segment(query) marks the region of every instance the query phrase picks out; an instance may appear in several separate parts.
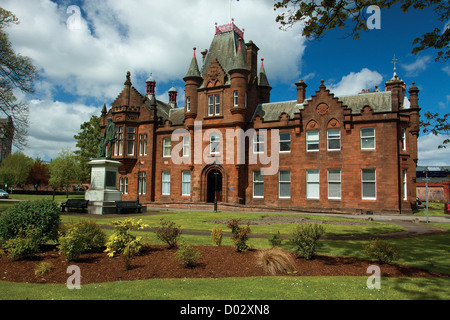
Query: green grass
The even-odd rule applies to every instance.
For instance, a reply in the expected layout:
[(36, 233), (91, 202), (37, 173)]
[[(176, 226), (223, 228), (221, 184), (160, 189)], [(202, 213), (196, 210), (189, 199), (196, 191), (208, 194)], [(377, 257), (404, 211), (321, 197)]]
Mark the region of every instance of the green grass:
[(434, 300), (441, 299), (446, 300), (450, 299), (450, 278), (381, 278), (381, 289), (367, 289), (367, 277), (253, 277), (248, 278), (190, 279), (158, 279), (81, 285), (81, 289), (68, 289), (65, 285), (45, 284), (33, 284), (0, 282), (0, 299), (65, 300), (103, 300), (107, 299), (120, 300), (138, 299), (163, 300), (337, 300), (400, 300), (427, 299)]
[[(446, 216), (448, 217), (449, 215), (444, 213), (444, 205), (443, 203), (433, 202), (429, 202), (428, 205), (428, 215), (431, 216)], [(414, 213), (416, 215), (422, 216), (426, 216), (426, 208), (424, 209), (422, 209)], [(427, 203), (423, 202), (423, 206), (426, 206), (426, 204)]]

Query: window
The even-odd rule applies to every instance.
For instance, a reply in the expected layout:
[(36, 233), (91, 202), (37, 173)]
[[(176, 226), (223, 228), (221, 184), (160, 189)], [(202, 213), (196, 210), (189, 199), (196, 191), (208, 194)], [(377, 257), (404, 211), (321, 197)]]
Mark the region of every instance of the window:
[(147, 134), (140, 134), (139, 137), (139, 154), (140, 156), (147, 155)]
[(128, 177), (125, 177), (124, 180), (124, 194), (128, 194)]
[(376, 200), (376, 169), (362, 169), (362, 199)]
[(291, 194), (291, 179), (290, 170), (280, 170), (279, 175), (279, 198), (290, 198)]
[(340, 139), (340, 129), (329, 129), (327, 132), (327, 146), (328, 150), (332, 151), (335, 150), (340, 150), (341, 146)]
[(264, 136), (261, 134), (254, 134), (253, 137), (253, 152), (256, 153), (264, 153)]
[(212, 116), (214, 112), (213, 108), (214, 110), (213, 99), (214, 99), (213, 96), (208, 96), (208, 115), (211, 116)]
[(182, 174), (182, 195), (190, 195), (191, 176), (191, 175), (190, 171), (183, 171)]
[(328, 172), (328, 199), (341, 199), (341, 170), (339, 169), (329, 169)]
[(233, 97), (234, 105), (236, 108), (238, 105), (238, 91), (234, 91), (233, 93)]
[(313, 130), (315, 131), (307, 131), (306, 134), (307, 151), (318, 151), (319, 149), (319, 131), (317, 130)]
[(407, 200), (408, 195), (407, 192), (407, 170), (403, 170), (403, 200)]
[(182, 154), (183, 157), (188, 157), (190, 153), (190, 136), (188, 135), (184, 136), (182, 141), (183, 145)]
[(119, 190), (123, 195), (124, 191), (124, 181), (123, 177), (120, 177), (119, 182)]
[(216, 134), (211, 134), (210, 139), (210, 154), (220, 154), (220, 135)]
[(320, 187), (319, 180), (319, 171), (318, 169), (315, 169), (311, 170), (307, 170), (307, 198), (310, 199), (319, 199), (320, 197), (320, 192), (319, 185)]
[(129, 127), (127, 131), (127, 155), (134, 155), (134, 151), (135, 135), (135, 128), (133, 127)]
[(115, 144), (115, 148), (114, 155), (117, 156), (121, 156), (123, 153), (123, 128), (121, 125), (118, 129), (116, 134), (117, 140)]
[(375, 149), (375, 129), (373, 128), (362, 128), (361, 131), (361, 149)]
[(264, 196), (264, 177), (261, 173), (261, 171), (253, 171), (253, 198), (263, 198)]
[(215, 95), (215, 115), (219, 115), (220, 113), (220, 95)]
[(216, 115), (220, 115), (220, 95), (211, 95), (209, 96), (208, 97), (208, 115), (211, 116)]
[(402, 150), (406, 150), (406, 130), (404, 127), (402, 130)]
[(190, 97), (186, 97), (186, 111), (189, 112), (190, 112), (190, 109), (191, 105), (190, 107), (191, 102), (191, 98)]
[(162, 195), (170, 195), (170, 172), (162, 172)]
[(285, 132), (287, 133), (280, 133), (279, 136), (279, 152), (290, 152), (291, 148), (291, 136), (289, 132)]
[(146, 193), (146, 173), (147, 172), (143, 171), (139, 173), (141, 174), (140, 175), (138, 181), (138, 193), (142, 195), (145, 195)]
[(163, 157), (170, 157), (171, 155), (171, 138), (164, 138), (163, 141)]

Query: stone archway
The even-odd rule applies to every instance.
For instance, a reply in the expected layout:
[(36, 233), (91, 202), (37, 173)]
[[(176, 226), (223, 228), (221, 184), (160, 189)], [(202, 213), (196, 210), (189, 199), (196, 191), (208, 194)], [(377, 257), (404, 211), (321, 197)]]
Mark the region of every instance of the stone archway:
[(223, 166), (219, 165), (217, 167), (213, 164), (204, 167), (201, 176), (201, 196), (200, 201), (210, 203), (214, 202), (214, 191), (216, 183), (216, 177), (217, 179), (217, 202), (227, 202), (228, 196), (227, 192), (228, 178), (227, 172)]

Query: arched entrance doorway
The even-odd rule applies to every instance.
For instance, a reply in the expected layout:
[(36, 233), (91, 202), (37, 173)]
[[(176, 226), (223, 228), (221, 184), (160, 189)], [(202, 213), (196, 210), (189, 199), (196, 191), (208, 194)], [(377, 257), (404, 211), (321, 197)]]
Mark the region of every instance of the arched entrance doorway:
[(222, 189), (223, 181), (222, 174), (220, 170), (218, 169), (211, 169), (207, 174), (207, 197), (206, 202), (211, 203), (215, 202), (215, 194), (217, 198), (218, 203), (219, 201), (220, 203), (223, 199)]

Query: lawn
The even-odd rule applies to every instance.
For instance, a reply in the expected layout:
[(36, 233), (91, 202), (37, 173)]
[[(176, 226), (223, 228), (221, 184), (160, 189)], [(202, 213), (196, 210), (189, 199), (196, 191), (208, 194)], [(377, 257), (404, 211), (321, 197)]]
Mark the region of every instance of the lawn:
[[(366, 286), (367, 277), (256, 277), (250, 278), (204, 279), (162, 279), (82, 285), (81, 290), (69, 290), (65, 285), (12, 283), (0, 281), (0, 299), (64, 299), (103, 299), (126, 300), (130, 299), (199, 300), (242, 300), (330, 300), (334, 299), (347, 300), (366, 300), (379, 299), (384, 300), (441, 299), (448, 300), (450, 296), (450, 278), (392, 278), (382, 277), (380, 289), (369, 290)], [(404, 264), (439, 272), (450, 273), (450, 234), (390, 240), (400, 251), (399, 264)], [(183, 234), (183, 238), (189, 243), (195, 245), (213, 245), (209, 233), (216, 224), (209, 221), (239, 218), (244, 220), (261, 219), (268, 213), (205, 212), (181, 211), (164, 214), (143, 215), (135, 218), (140, 218), (151, 227), (157, 227), (162, 217), (175, 222), (184, 230), (195, 230), (206, 231), (204, 235)], [(362, 248), (366, 241), (358, 240), (322, 240), (323, 246), (317, 251), (322, 254), (367, 258)], [(367, 226), (339, 225), (325, 224), (327, 235), (369, 234), (401, 231), (400, 227), (387, 223), (372, 222)], [(273, 225), (251, 225), (252, 234), (268, 234), (278, 231), (286, 237), (295, 226), (291, 224), (277, 224)], [(253, 237), (248, 241), (253, 248), (268, 248), (269, 243), (266, 237), (258, 238)], [(154, 232), (140, 232), (148, 243), (160, 244)], [(302, 216), (329, 222), (344, 222), (349, 220), (335, 217)], [(62, 215), (63, 223), (79, 220), (80, 216)], [(111, 225), (112, 218), (95, 218), (98, 224)], [(232, 245), (231, 240), (228, 236), (224, 238), (223, 245)], [(439, 227), (450, 229), (450, 224), (435, 224)], [(228, 232), (226, 225), (222, 224), (223, 231)], [(286, 214), (275, 214), (280, 217), (290, 216)], [(111, 234), (111, 229), (106, 229), (107, 234)]]

